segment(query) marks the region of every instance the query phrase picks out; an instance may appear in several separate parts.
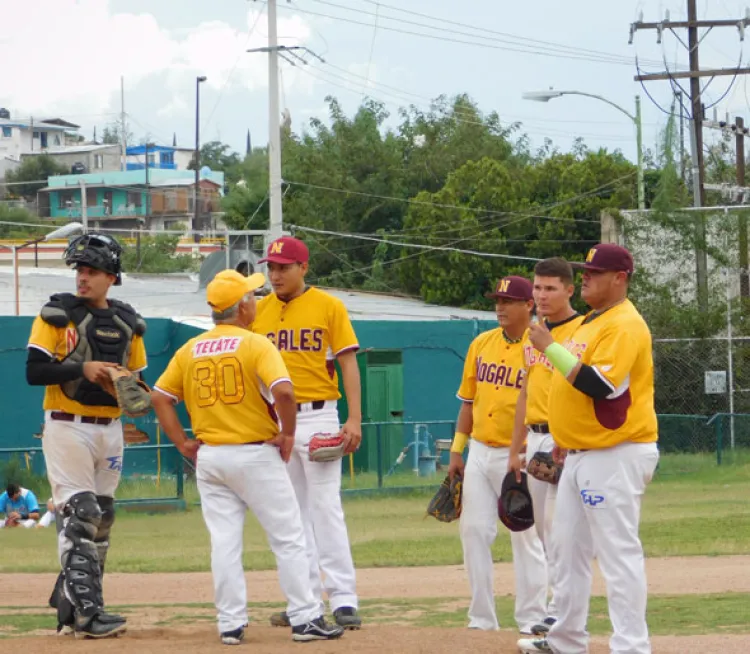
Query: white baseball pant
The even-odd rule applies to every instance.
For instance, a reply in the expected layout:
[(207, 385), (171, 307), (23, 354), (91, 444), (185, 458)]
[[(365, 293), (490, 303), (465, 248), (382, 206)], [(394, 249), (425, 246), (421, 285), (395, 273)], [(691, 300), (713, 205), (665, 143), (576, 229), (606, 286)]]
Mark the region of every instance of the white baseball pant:
[(45, 422), (42, 443), (48, 477), (52, 490), (53, 502), (59, 512), (73, 495), (82, 492), (91, 492), (97, 495), (113, 497), (120, 480), (123, 461), (123, 442), (122, 423), (118, 418), (106, 425), (80, 423), (80, 415), (72, 422), (52, 419), (48, 410), (45, 414)]
[(643, 550), (639, 535), (641, 501), (646, 487), (653, 477), (659, 457), (656, 443), (627, 443), (610, 448), (568, 454), (558, 489), (558, 500), (554, 520), (554, 536), (559, 568), (556, 596), (558, 619), (548, 633), (548, 641), (553, 651), (560, 654), (586, 654), (588, 650), (588, 634), (586, 630), (592, 579), (591, 562), (595, 555), (606, 583), (610, 621), (614, 627), (610, 643), (611, 654), (652, 654), (646, 619), (647, 589)]
[[(498, 515), (498, 503), (504, 478), (507, 473), (509, 449), (505, 447), (491, 447), (473, 439), (469, 442), (469, 453), (464, 475), (460, 532), (464, 556), (464, 564), (468, 574), (472, 598), (469, 609), (469, 628), (485, 630), (499, 630), (495, 606), (493, 582), (494, 572), (491, 547), (497, 535)], [(529, 633), (532, 626), (539, 623), (546, 617), (547, 573), (543, 547), (535, 529), (531, 528), (521, 532), (510, 532), (516, 586), (515, 618), (520, 632)]]
[[(32, 519), (23, 520), (18, 522), (18, 525), (25, 528), (32, 528), (36, 526), (36, 521)], [(0, 529), (5, 527), (6, 522), (5, 518), (0, 521)]]
[(304, 534), (299, 509), (286, 468), (277, 448), (271, 445), (204, 445), (198, 450), (196, 476), (203, 517), (211, 539), (211, 564), (220, 633), (237, 629), (248, 623), (246, 584), (242, 560), (245, 516), (248, 508), (254, 513), (265, 532), (276, 559), (280, 585), (288, 603), (287, 613), (293, 627), (318, 618), (321, 614), (308, 580), (308, 565), (304, 543)]
[[(547, 608), (547, 617), (557, 617), (555, 602), (554, 591), (557, 581), (557, 567), (551, 542), (552, 526), (557, 495), (557, 486), (534, 478), (529, 475), (527, 479), (530, 493), (532, 497), (535, 524), (535, 528), (543, 546), (547, 562), (548, 584), (552, 592)], [(553, 437), (548, 433), (539, 434), (528, 429), (527, 438), (527, 450), (525, 456), (527, 463), (537, 451), (546, 452), (551, 452), (554, 446)]]
[[(304, 527), (309, 565), (309, 578), (321, 610), (324, 610), (323, 591), (327, 594), (331, 611), (344, 607), (358, 608), (358, 598), (356, 592), (356, 577), (341, 499), (341, 461), (317, 462), (309, 460), (308, 449), (310, 438), (316, 433), (338, 433), (340, 425), (335, 401), (327, 401), (322, 409), (313, 410), (310, 404), (303, 404), (297, 415), (297, 424), (294, 449), (287, 467), (300, 507)], [(321, 571), (324, 577), (321, 581)]]

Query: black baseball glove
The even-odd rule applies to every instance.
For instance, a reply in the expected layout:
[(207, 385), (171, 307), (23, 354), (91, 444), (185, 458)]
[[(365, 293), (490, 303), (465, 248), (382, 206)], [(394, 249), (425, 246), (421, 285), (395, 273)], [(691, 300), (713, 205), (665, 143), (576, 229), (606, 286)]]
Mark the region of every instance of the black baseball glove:
[(436, 493), (429, 503), (426, 514), (431, 515), (441, 522), (451, 522), (459, 518), (461, 514), (462, 502), (462, 480), (460, 476), (456, 475), (452, 482), (449, 476), (446, 476)]

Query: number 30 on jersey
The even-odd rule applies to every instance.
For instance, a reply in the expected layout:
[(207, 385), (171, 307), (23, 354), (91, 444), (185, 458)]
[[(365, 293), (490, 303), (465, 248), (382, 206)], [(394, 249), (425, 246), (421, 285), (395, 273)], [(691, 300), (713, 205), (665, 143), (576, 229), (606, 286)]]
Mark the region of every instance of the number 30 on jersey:
[(200, 362), (194, 367), (193, 376), (196, 383), (195, 389), (198, 406), (204, 408), (212, 406), (219, 400), (224, 404), (230, 405), (239, 403), (244, 399), (245, 391), (242, 366), (239, 360), (234, 357), (223, 357), (215, 362), (208, 359)]

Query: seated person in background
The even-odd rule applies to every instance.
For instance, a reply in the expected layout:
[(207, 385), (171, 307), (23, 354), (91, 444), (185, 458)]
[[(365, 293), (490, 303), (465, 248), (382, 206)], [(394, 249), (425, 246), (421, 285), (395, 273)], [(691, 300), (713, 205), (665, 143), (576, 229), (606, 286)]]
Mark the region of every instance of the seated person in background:
[(56, 518), (56, 510), (52, 498), (47, 500), (47, 510), (45, 514), (41, 518), (36, 526), (38, 528), (49, 527)]
[(0, 514), (5, 514), (5, 519), (0, 521), (0, 528), (22, 526), (28, 528), (34, 527), (40, 516), (38, 502), (36, 497), (33, 492), (14, 483), (9, 483), (7, 487), (6, 492), (0, 495)]

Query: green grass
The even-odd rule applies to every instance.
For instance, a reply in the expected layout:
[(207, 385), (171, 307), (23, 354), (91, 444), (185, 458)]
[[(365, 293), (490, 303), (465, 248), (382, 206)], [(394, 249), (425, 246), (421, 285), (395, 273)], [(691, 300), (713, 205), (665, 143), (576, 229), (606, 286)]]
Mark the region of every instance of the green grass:
[[(750, 633), (750, 624), (747, 620), (747, 607), (750, 603), (750, 593), (730, 593), (706, 595), (654, 596), (649, 597), (648, 616), (649, 629), (652, 635), (692, 635), (721, 632)], [(367, 624), (394, 624), (427, 627), (460, 628), (467, 626), (467, 600), (459, 598), (417, 598), (413, 599), (380, 599), (364, 600), (361, 604), (361, 613)], [(41, 613), (36, 610), (26, 611), (20, 608), (0, 610), (0, 637), (24, 635), (36, 630), (48, 630), (53, 627), (54, 619), (51, 612)], [(215, 607), (205, 604), (157, 605), (163, 614), (155, 624), (159, 626), (183, 626), (187, 624), (212, 624), (215, 619)], [(605, 597), (593, 597), (591, 602), (587, 628), (593, 634), (608, 634), (611, 630)], [(498, 619), (504, 627), (514, 628), (514, 598), (507, 596), (496, 599)], [(271, 612), (283, 608), (282, 603), (249, 603), (248, 608), (253, 620), (263, 624)], [(155, 605), (110, 606), (113, 611), (132, 618), (138, 614), (147, 614)]]
[[(641, 534), (647, 556), (714, 555), (750, 554), (750, 515), (747, 511), (747, 498), (750, 493), (750, 464), (717, 467), (710, 459), (664, 457), (656, 478), (647, 490), (644, 501)], [(444, 524), (423, 516), (437, 477), (432, 483), (407, 495), (345, 498), (345, 509), (355, 563), (359, 567), (406, 566), (461, 564), (462, 554), (457, 523)], [(194, 496), (188, 495), (188, 512), (153, 515), (119, 512), (112, 536), (112, 546), (108, 559), (108, 570), (123, 572), (184, 572), (209, 570), (209, 538)], [(13, 529), (0, 532), (3, 554), (0, 560), (0, 572), (52, 572), (56, 566), (56, 543), (54, 527), (42, 530)], [(275, 565), (264, 534), (251, 514), (247, 514), (245, 530), (245, 565), (248, 570), (273, 569)], [(498, 521), (498, 537), (493, 547), (495, 561), (511, 561), (509, 534)], [(143, 491), (136, 484), (147, 484), (145, 480), (123, 484), (124, 494)], [(687, 466), (692, 466), (693, 472), (671, 473)]]

